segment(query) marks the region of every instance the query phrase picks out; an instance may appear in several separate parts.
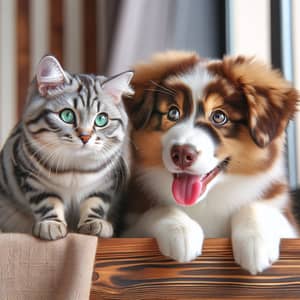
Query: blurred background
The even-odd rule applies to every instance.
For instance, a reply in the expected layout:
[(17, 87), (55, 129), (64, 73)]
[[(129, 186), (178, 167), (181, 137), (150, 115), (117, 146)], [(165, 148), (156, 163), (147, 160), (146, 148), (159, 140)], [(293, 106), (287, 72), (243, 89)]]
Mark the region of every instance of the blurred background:
[[(58, 58), (66, 70), (74, 72), (96, 73), (106, 75), (111, 75), (128, 69), (138, 61), (146, 59), (155, 52), (170, 49), (180, 49), (195, 50), (203, 57), (220, 58), (225, 54), (243, 54), (254, 55), (280, 69), (286, 78), (300, 89), (300, 0), (0, 0), (0, 147), (4, 143), (11, 129), (19, 119), (23, 109), (28, 85), (33, 76), (36, 65), (44, 54), (51, 53)], [(287, 134), (287, 165), (291, 186), (295, 187), (300, 181), (300, 158), (298, 154), (300, 147), (300, 119), (298, 115), (295, 121), (290, 123)]]

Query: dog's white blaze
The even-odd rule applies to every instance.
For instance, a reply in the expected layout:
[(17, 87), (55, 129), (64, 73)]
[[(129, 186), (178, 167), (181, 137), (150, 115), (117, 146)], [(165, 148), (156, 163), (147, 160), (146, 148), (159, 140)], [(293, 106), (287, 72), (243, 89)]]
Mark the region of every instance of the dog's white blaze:
[(186, 84), (192, 91), (192, 93), (193, 99), (198, 100), (203, 96), (203, 91), (205, 87), (212, 79), (211, 75), (210, 75), (205, 67), (205, 63), (199, 63), (191, 70), (187, 73), (182, 74), (178, 76), (182, 82)]

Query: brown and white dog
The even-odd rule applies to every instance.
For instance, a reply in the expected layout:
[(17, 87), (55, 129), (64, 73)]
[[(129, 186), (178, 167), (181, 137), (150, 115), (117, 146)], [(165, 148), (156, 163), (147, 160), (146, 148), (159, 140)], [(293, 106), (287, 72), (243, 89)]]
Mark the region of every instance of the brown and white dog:
[(126, 100), (128, 112), (133, 124), (132, 140), (134, 145), (134, 169), (127, 200), (126, 231), (124, 236), (152, 236), (156, 238), (160, 249), (163, 254), (181, 262), (191, 261), (201, 254), (203, 237), (231, 237), (235, 261), (253, 274), (263, 271), (278, 259), (280, 239), (296, 237), (297, 231), (293, 224), (289, 206), (289, 198), (284, 159), (285, 129), (289, 120), (295, 114), (298, 95), (288, 82), (283, 79), (279, 72), (254, 59), (241, 56), (235, 57), (226, 57), (222, 60), (203, 61), (195, 53), (185, 52), (167, 52), (156, 55), (149, 63), (137, 65), (132, 85), (136, 92), (134, 98)]

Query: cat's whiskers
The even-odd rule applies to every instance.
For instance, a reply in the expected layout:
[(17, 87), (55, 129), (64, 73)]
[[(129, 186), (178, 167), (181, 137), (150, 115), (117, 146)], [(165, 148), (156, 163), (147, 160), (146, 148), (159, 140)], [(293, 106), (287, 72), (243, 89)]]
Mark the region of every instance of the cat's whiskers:
[[(45, 165), (49, 162), (51, 158), (55, 153), (55, 151), (52, 152), (46, 156), (46, 155), (42, 158), (38, 160), (36, 161), (43, 166)], [(48, 178), (50, 178), (52, 170), (50, 164), (49, 166), (47, 165), (48, 169)], [(42, 170), (41, 168), (39, 171), (39, 174), (41, 174)]]
[(55, 174), (59, 173), (58, 172), (59, 166), (60, 164), (61, 156), (58, 156), (58, 160), (57, 158), (56, 163)]
[(66, 159), (65, 155), (62, 160), (62, 170), (65, 170)]
[(33, 147), (37, 150), (31, 154), (34, 158), (36, 158), (35, 155), (36, 155), (40, 152), (43, 152), (45, 148), (53, 146), (57, 146), (56, 144), (48, 142), (44, 143), (42, 144), (44, 145), (41, 145), (37, 143), (35, 142), (37, 141), (32, 140), (28, 140), (28, 142), (24, 142), (23, 141), (24, 145), (29, 146), (35, 146)]
[[(29, 155), (34, 158), (38, 163), (39, 164), (44, 166), (45, 165), (52, 159), (52, 157), (56, 155), (57, 148), (57, 144), (55, 143), (53, 143), (47, 142), (42, 145), (39, 145), (35, 142), (31, 141), (26, 145), (33, 145), (36, 149), (37, 150), (33, 153)], [(50, 178), (52, 171), (51, 165), (50, 165), (46, 167), (49, 167), (48, 178)], [(44, 150), (45, 148), (49, 149), (50, 147), (51, 152), (47, 151), (47, 156)], [(45, 155), (41, 156), (38, 156), (39, 153), (43, 153)], [(40, 168), (38, 175), (40, 175), (42, 170)]]
[[(105, 160), (109, 162), (109, 164), (113, 164), (115, 161), (111, 159), (114, 155), (114, 153), (112, 153), (111, 148), (109, 146), (105, 145), (103, 145), (102, 152), (102, 154), (105, 154), (101, 156), (104, 157)], [(110, 153), (110, 156), (106, 155), (106, 154)]]
[(52, 144), (51, 143), (47, 143), (43, 145), (39, 145), (36, 143), (32, 141), (28, 141), (27, 144), (25, 141), (24, 144), (30, 146), (34, 146), (36, 149), (36, 151), (32, 153), (29, 153), (30, 157), (34, 158), (38, 163), (42, 163), (44, 157), (39, 156), (38, 157), (39, 153), (44, 153), (44, 149), (52, 146)]
[[(119, 169), (117, 170), (123, 172), (123, 169), (121, 164), (119, 160), (112, 160), (111, 158), (112, 156), (108, 157), (105, 159), (108, 160), (111, 165), (112, 163), (112, 167), (115, 169), (117, 167), (121, 167), (116, 169)], [(110, 148), (109, 147), (105, 145), (103, 148), (104, 150), (108, 152), (109, 149), (110, 151)], [(127, 169), (129, 169), (127, 161), (123, 160), (123, 161), (126, 165)], [(121, 176), (122, 178), (124, 174), (121, 174)]]
[(60, 166), (61, 166), (61, 170), (64, 170), (63, 163), (63, 161), (65, 157), (64, 155), (58, 155), (58, 159), (55, 161), (57, 161), (56, 170), (56, 175)]
[[(53, 174), (51, 173), (57, 174), (57, 168), (59, 157), (60, 156), (57, 156), (58, 149), (56, 149), (50, 153), (47, 160), (47, 166), (49, 169), (49, 177)], [(55, 173), (54, 171), (55, 169)]]

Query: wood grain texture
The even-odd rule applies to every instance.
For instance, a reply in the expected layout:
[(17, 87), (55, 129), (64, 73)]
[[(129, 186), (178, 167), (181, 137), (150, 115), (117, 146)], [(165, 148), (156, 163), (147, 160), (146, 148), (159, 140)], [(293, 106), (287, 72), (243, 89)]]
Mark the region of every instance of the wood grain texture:
[(18, 0), (17, 3), (17, 88), (18, 109), (17, 113), (19, 120), (21, 116), (26, 99), (28, 86), (30, 80), (29, 76), (30, 62), (30, 41), (29, 34), (30, 36), (29, 4), (29, 0)]
[(97, 15), (96, 0), (89, 0), (84, 2), (83, 9), (83, 18), (84, 20), (83, 25), (84, 55), (84, 73), (97, 73), (97, 22)]
[(99, 240), (94, 270), (90, 299), (180, 299), (300, 299), (300, 239), (286, 240), (281, 241), (281, 258), (270, 269), (257, 276), (252, 276), (247, 272), (243, 270), (234, 262), (231, 249), (231, 245), (228, 239), (209, 239), (205, 241), (202, 256), (193, 262), (185, 264), (180, 264), (160, 255), (156, 243), (153, 239), (119, 239)]
[(63, 27), (63, 1), (59, 0), (51, 0), (50, 2), (49, 0), (50, 10), (50, 48), (51, 54), (53, 54), (60, 62), (63, 66), (63, 36), (64, 32)]

